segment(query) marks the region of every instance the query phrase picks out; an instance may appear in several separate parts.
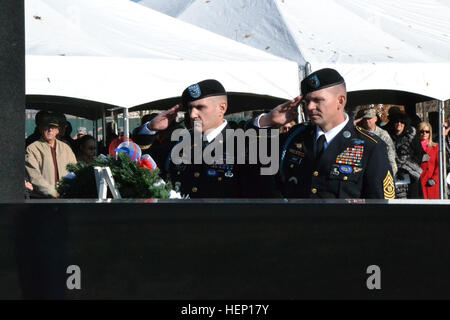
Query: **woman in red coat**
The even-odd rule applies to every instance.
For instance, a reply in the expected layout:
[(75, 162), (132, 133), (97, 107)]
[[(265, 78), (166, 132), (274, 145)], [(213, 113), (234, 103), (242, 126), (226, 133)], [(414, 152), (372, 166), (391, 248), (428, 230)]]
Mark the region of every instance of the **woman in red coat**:
[(430, 124), (426, 122), (421, 122), (418, 126), (420, 139), (421, 141), (422, 147), (426, 153), (423, 158), (422, 162), (421, 167), (423, 171), (421, 175), (421, 181), (424, 197), (426, 199), (440, 199), (439, 188), (439, 146), (432, 141), (432, 128)]

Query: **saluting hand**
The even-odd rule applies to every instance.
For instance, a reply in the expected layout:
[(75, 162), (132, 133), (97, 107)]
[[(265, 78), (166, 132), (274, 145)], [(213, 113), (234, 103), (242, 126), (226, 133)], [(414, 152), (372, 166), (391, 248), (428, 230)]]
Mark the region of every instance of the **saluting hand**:
[(303, 97), (300, 95), (293, 99), (284, 103), (279, 105), (270, 112), (260, 117), (259, 123), (261, 127), (268, 127), (266, 126), (275, 127), (279, 127), (285, 124), (297, 119), (298, 115), (297, 108), (300, 104)]
[(171, 123), (175, 120), (177, 115), (177, 111), (182, 107), (178, 104), (166, 111), (160, 113), (160, 114), (150, 121), (147, 126), (149, 130), (156, 131), (162, 131), (168, 128)]
[(363, 118), (361, 117), (359, 118), (354, 120), (353, 124), (355, 125), (353, 126), (358, 126), (360, 122)]

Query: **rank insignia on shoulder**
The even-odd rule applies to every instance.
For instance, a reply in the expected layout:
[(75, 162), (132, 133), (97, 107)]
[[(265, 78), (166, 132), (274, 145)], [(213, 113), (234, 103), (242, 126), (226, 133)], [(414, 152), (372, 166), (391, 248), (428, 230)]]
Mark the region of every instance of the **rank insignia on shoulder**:
[(395, 187), (393, 178), (389, 170), (384, 180), (383, 181), (383, 186), (384, 198), (387, 199), (395, 199)]

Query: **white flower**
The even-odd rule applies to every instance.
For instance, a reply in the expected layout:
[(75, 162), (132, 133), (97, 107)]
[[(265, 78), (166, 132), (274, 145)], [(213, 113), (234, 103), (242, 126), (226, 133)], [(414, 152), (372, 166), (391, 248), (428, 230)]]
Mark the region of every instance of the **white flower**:
[[(183, 198), (180, 193), (173, 190), (170, 190), (169, 198), (172, 199), (183, 199)], [(159, 181), (153, 184), (154, 187), (158, 187), (162, 185), (166, 185), (166, 183), (162, 180)]]
[(169, 198), (172, 199), (183, 199), (183, 198), (180, 193), (173, 190), (172, 191), (171, 189)]

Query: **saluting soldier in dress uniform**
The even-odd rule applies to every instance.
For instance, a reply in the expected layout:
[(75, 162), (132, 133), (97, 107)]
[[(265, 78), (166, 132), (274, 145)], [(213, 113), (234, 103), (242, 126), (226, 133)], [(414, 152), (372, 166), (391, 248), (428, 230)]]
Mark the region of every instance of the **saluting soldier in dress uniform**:
[[(177, 105), (165, 112), (161, 113), (151, 121), (146, 124), (141, 133), (154, 134), (158, 131), (165, 130), (175, 120), (177, 112), (183, 107), (187, 110), (191, 121), (190, 140), (191, 145), (187, 153), (192, 163), (183, 163), (177, 164), (171, 156), (166, 159), (165, 167), (160, 169), (165, 171), (174, 188), (184, 196), (188, 195), (191, 198), (218, 198), (267, 197), (268, 189), (258, 186), (259, 170), (257, 165), (238, 164), (236, 160), (236, 149), (231, 155), (227, 153), (227, 139), (226, 130), (231, 128), (224, 117), (228, 107), (227, 94), (221, 83), (216, 80), (209, 79), (190, 86), (183, 91), (181, 105)], [(219, 161), (209, 164), (205, 163), (203, 156), (200, 163), (195, 163), (195, 157), (207, 146), (207, 145), (221, 144), (223, 153), (218, 155)], [(195, 130), (202, 135), (201, 148), (196, 145), (197, 141), (193, 138)], [(172, 143), (171, 150), (184, 140)]]
[(280, 150), (281, 154), (280, 167), (282, 192), (285, 197), (292, 198), (370, 198), (393, 199), (395, 195), (394, 181), (387, 155), (385, 143), (375, 135), (359, 127), (355, 127), (344, 110), (347, 100), (345, 83), (343, 78), (336, 70), (327, 68), (319, 70), (311, 74), (302, 81), (301, 86), (302, 95), (273, 109), (270, 113), (264, 114), (255, 119), (255, 125), (260, 128), (280, 126), (296, 118), (296, 109), (303, 100), (306, 105), (306, 111), (311, 121), (293, 127), (286, 135), (280, 136)]

